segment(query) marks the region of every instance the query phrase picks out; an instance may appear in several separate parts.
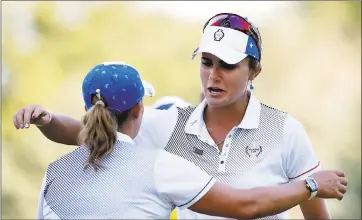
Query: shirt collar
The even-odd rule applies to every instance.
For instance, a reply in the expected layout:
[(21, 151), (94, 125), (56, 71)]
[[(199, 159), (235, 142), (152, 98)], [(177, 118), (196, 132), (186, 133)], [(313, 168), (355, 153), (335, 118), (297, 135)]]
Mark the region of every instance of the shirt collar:
[[(250, 97), (248, 105), (243, 119), (239, 125), (238, 126), (239, 128), (246, 129), (254, 129), (258, 128), (259, 124), (261, 107), (261, 103), (259, 101), (254, 95), (251, 91), (250, 93)], [(207, 104), (205, 98), (195, 109), (191, 115), (190, 116), (185, 126), (185, 132), (190, 134), (194, 134), (196, 135), (200, 134), (201, 129), (204, 124), (203, 115), (204, 110)]]
[(119, 140), (121, 142), (125, 142), (131, 144), (135, 144), (135, 143), (132, 138), (125, 134), (118, 132), (117, 133), (117, 140)]
[(248, 105), (243, 119), (239, 125), (238, 126), (239, 128), (248, 129), (255, 129), (259, 127), (260, 116), (261, 110), (261, 104), (259, 101), (251, 91), (250, 93), (250, 97)]

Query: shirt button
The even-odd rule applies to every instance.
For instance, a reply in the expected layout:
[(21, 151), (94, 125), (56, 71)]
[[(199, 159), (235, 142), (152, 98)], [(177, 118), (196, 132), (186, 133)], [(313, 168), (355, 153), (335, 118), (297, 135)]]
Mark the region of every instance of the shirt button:
[(219, 162), (222, 164), (224, 164), (224, 161)]
[(226, 144), (225, 147), (229, 147), (229, 144)]

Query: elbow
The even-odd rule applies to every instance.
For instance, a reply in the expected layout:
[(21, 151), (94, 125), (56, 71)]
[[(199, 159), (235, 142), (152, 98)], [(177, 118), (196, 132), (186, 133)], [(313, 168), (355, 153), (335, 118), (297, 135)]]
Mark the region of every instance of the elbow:
[(261, 214), (261, 209), (257, 201), (253, 199), (249, 198), (249, 199), (241, 201), (239, 206), (237, 215), (237, 219), (254, 219), (262, 217)]

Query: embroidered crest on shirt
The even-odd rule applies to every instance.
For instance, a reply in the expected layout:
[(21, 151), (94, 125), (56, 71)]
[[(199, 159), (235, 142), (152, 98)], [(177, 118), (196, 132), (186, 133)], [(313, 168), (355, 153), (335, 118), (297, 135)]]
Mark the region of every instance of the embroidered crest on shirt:
[(250, 157), (259, 157), (259, 156), (262, 152), (262, 146), (258, 145), (256, 142), (252, 142), (251, 146), (249, 145), (247, 146), (245, 150), (247, 155)]

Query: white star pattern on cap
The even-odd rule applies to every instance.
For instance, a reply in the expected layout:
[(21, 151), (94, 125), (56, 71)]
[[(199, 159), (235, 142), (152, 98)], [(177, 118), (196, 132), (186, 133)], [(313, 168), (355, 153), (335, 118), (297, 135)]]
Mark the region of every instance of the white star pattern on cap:
[(104, 99), (108, 101), (109, 108), (118, 109), (116, 110), (122, 111), (129, 109), (135, 104), (134, 102), (141, 100), (145, 96), (154, 96), (154, 89), (151, 84), (147, 85), (143, 84), (143, 81), (137, 70), (128, 64), (119, 62), (109, 62), (107, 63), (99, 64), (89, 72), (83, 81), (83, 97), (86, 103), (86, 109), (88, 110), (94, 105), (89, 102), (89, 95), (94, 96), (94, 89), (104, 90), (103, 93)]
[(252, 42), (251, 44), (250, 42), (250, 48), (254, 47), (253, 46)]

